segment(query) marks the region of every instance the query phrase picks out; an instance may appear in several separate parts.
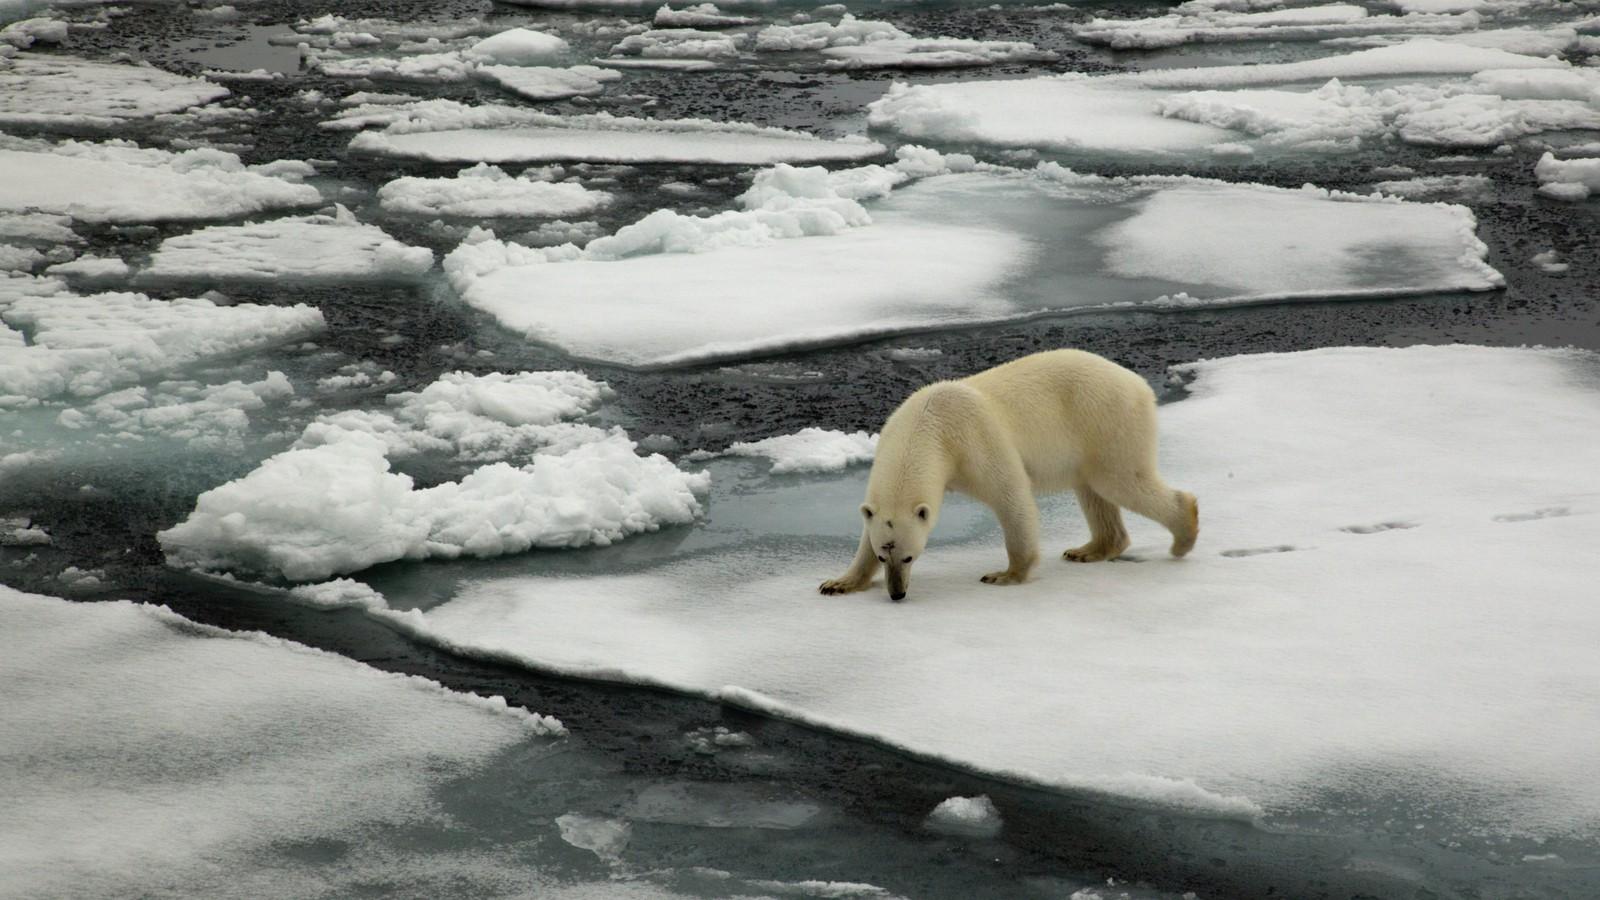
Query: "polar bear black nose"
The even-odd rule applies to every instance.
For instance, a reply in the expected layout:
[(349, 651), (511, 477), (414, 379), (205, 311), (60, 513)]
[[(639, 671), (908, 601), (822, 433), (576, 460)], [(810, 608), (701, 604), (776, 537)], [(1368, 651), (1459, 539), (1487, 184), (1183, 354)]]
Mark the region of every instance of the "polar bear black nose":
[(906, 595), (904, 591), (897, 593), (891, 593), (891, 599), (896, 602), (901, 601)]

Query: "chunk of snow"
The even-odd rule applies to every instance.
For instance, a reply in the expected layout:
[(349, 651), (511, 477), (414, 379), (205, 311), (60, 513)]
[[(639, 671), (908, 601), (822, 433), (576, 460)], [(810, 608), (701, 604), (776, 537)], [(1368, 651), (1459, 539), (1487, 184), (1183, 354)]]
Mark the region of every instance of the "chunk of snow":
[[(0, 124), (108, 128), (122, 127), (128, 120), (153, 117), (159, 114), (178, 112), (229, 96), (229, 89), (205, 80), (176, 75), (147, 65), (132, 65), (91, 61), (68, 56), (23, 54), (0, 67)], [(11, 172), (9, 164), (0, 166)]]
[(235, 154), (209, 149), (178, 152), (139, 148), (125, 142), (88, 143), (69, 141), (59, 145), (31, 142), (0, 143), (0, 168), (8, 174), (0, 183), (0, 210), (46, 212), (91, 222), (135, 222), (204, 219), (249, 215), (265, 210), (309, 206), (322, 201), (316, 188), (248, 169)]
[(991, 837), (999, 833), (1003, 824), (1000, 814), (987, 794), (974, 797), (951, 797), (939, 803), (926, 819), (924, 826), (930, 830), (945, 833), (981, 837)]
[[(221, 897), (275, 892), (349, 894), (393, 873), (394, 850), (375, 835), (436, 822), (447, 784), (524, 743), (564, 732), (559, 722), (489, 698), (454, 692), (426, 679), (384, 672), (342, 657), (255, 633), (230, 632), (197, 624), (160, 607), (126, 602), (74, 603), (0, 588), (0, 678), (10, 687), (0, 713), (0, 786), (15, 817), (0, 824), (0, 841), (7, 849), (7, 892), (34, 897), (77, 895), (140, 896), (190, 892)], [(446, 866), (447, 875), (418, 873), (407, 882), (428, 893), (458, 890), (469, 868)], [(319, 867), (285, 849), (337, 840), (343, 850), (337, 863)], [(84, 759), (104, 760), (92, 778), (83, 777)]]
[[(710, 476), (683, 472), (659, 455), (639, 456), (624, 432), (559, 421), (592, 408), (604, 386), (572, 373), (475, 376), (454, 372), (420, 393), (392, 396), (395, 414), (347, 412), (313, 422), (293, 449), (269, 458), (248, 475), (201, 494), (187, 520), (157, 535), (170, 563), (187, 568), (257, 573), (298, 581), (319, 580), (399, 559), (487, 557), (544, 548), (608, 545), (629, 535), (695, 520)], [(460, 481), (417, 490), (411, 477), (390, 471), (390, 457), (439, 449), (478, 459), (531, 454), (531, 461), (519, 467), (499, 461), (477, 468)]]
[(317, 215), (279, 219), (236, 226), (215, 226), (165, 239), (140, 274), (142, 280), (205, 279), (274, 281), (283, 278), (322, 280), (411, 280), (425, 274), (435, 263), (431, 250), (400, 244), (376, 226), (361, 223), (340, 206), (336, 216)]
[(310, 306), (217, 305), (206, 299), (154, 300), (142, 294), (116, 293), (81, 295), (68, 292), (57, 279), (0, 279), (0, 331), (0, 341), (12, 329), (28, 329), (29, 342), (6, 348), (0, 359), (0, 408), (63, 396), (93, 396), (153, 377), (170, 374), (197, 363), (303, 339), (323, 329), (322, 312)]
[[(1592, 749), (1600, 740), (1590, 689), (1600, 677), (1592, 636), (1600, 621), (1589, 560), (1600, 535), (1600, 506), (1593, 492), (1593, 449), (1600, 441), (1594, 353), (1453, 346), (1398, 349), (1342, 348), (1228, 358), (1183, 366), (1189, 396), (1161, 408), (1163, 475), (1201, 498), (1200, 545), (1182, 562), (1165, 559), (1169, 536), (1159, 526), (1129, 517), (1135, 562), (1078, 565), (1045, 561), (1028, 584), (997, 588), (976, 583), (1004, 554), (990, 514), (952, 499), (944, 515), (984, 524), (936, 538), (918, 564), (907, 603), (891, 605), (877, 587), (864, 596), (818, 597), (817, 584), (846, 567), (858, 541), (859, 474), (813, 509), (800, 493), (783, 518), (796, 530), (811, 516), (830, 545), (811, 550), (810, 537), (790, 541), (780, 561), (765, 544), (618, 575), (479, 579), (415, 615), (416, 635), (465, 651), (577, 676), (646, 681), (877, 740), (980, 770), (1076, 790), (1327, 827), (1324, 809), (1371, 810), (1381, 828), (1400, 805), (1425, 818), (1431, 837), (1594, 834), (1600, 826), (1600, 786), (1592, 777)], [(1064, 498), (1044, 502), (1046, 546), (1073, 545), (1086, 533), (1074, 503)]]
[(1540, 193), (1555, 199), (1571, 201), (1583, 201), (1593, 193), (1600, 192), (1600, 158), (1581, 158), (1566, 160), (1557, 159), (1552, 153), (1546, 152), (1536, 164), (1534, 172), (1540, 183)]
[(603, 92), (605, 83), (621, 79), (621, 71), (588, 65), (580, 65), (566, 68), (484, 65), (476, 68), (476, 74), (526, 98), (536, 100), (551, 100), (582, 96), (592, 96)]
[(775, 436), (752, 442), (736, 442), (727, 449), (727, 455), (766, 458), (772, 462), (771, 471), (775, 474), (838, 471), (852, 465), (872, 461), (879, 436), (861, 431), (850, 433), (812, 427), (790, 434)]
[(513, 28), (486, 38), (472, 45), (465, 54), (476, 61), (495, 65), (516, 66), (531, 66), (546, 65), (558, 61), (570, 51), (570, 45), (563, 39), (554, 35), (525, 28)]

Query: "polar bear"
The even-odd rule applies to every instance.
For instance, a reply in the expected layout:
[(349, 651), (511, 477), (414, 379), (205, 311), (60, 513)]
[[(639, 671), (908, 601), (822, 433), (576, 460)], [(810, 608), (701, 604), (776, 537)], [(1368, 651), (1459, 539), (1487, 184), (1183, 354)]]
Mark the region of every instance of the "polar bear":
[(1129, 545), (1119, 506), (1154, 520), (1172, 532), (1171, 554), (1181, 557), (1193, 547), (1199, 530), (1197, 498), (1165, 484), (1157, 469), (1157, 420), (1154, 393), (1140, 376), (1095, 354), (1067, 349), (1032, 354), (961, 380), (938, 382), (916, 391), (886, 420), (860, 512), (865, 522), (858, 551), (847, 573), (819, 586), (824, 595), (868, 588), (881, 564), (887, 567), (887, 589), (895, 602), (905, 597), (911, 565), (923, 552), (948, 489), (980, 499), (994, 511), (1003, 529), (1009, 566), (981, 577), (982, 583), (1004, 585), (1025, 582), (1038, 559), (1039, 525), (1035, 493), (1074, 490), (1090, 527), (1090, 542), (1062, 554), (1075, 563), (1116, 558)]

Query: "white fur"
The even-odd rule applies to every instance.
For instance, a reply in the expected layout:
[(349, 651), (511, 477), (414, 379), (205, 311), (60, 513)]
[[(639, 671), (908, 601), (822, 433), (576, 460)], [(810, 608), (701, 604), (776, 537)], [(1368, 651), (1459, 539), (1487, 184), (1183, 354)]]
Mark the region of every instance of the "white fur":
[(1025, 581), (1039, 557), (1037, 493), (1075, 490), (1091, 531), (1090, 543), (1063, 553), (1068, 560), (1087, 562), (1113, 558), (1128, 547), (1119, 509), (1123, 507), (1161, 523), (1173, 533), (1172, 554), (1182, 556), (1193, 546), (1198, 530), (1198, 507), (1193, 495), (1167, 487), (1157, 469), (1157, 422), (1154, 394), (1141, 377), (1092, 353), (1060, 349), (1028, 356), (960, 380), (934, 383), (915, 392), (889, 417), (882, 430), (862, 512), (865, 520), (861, 545), (848, 573), (821, 586), (823, 594), (856, 591), (868, 587), (881, 564), (888, 564), (888, 587), (895, 600), (904, 595), (911, 563), (922, 553), (948, 489), (982, 500), (994, 511), (1005, 533), (1008, 568), (983, 576), (984, 583), (1011, 584)]

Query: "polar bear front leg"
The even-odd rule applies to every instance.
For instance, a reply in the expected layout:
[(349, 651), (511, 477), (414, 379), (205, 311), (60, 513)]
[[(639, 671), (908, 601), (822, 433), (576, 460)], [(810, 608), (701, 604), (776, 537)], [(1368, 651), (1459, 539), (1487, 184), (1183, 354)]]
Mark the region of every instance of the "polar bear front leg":
[(990, 504), (1003, 529), (1008, 557), (1008, 569), (982, 575), (981, 582), (998, 586), (1025, 582), (1038, 559), (1039, 517), (1036, 503), (1024, 471), (1021, 475), (1021, 485), (1015, 485)]
[(820, 593), (827, 595), (856, 592), (866, 589), (870, 585), (880, 566), (879, 561), (871, 545), (869, 531), (863, 527), (862, 538), (856, 555), (850, 567), (842, 577), (823, 582), (818, 589)]

